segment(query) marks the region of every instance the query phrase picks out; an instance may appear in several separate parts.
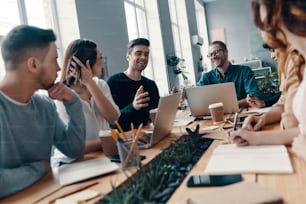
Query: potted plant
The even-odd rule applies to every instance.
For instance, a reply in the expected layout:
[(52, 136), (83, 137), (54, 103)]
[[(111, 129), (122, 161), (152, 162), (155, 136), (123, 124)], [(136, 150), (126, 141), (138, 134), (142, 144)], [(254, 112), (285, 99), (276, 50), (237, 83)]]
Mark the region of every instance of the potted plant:
[(188, 85), (189, 84), (188, 75), (187, 77), (188, 72), (186, 70), (186, 66), (184, 65), (185, 61), (185, 60), (174, 55), (167, 55), (166, 57), (167, 61), (167, 65), (173, 68), (173, 72), (176, 74), (181, 74), (183, 81), (184, 85)]

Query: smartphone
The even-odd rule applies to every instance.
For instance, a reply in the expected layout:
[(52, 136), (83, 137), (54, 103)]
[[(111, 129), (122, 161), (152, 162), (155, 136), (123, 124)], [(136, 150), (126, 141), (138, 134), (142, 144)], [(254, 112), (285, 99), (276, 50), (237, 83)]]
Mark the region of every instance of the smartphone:
[(236, 183), (242, 181), (242, 177), (241, 174), (230, 174), (228, 175), (195, 175), (190, 177), (187, 183), (187, 186), (190, 187), (217, 186), (222, 186), (231, 184)]
[[(120, 156), (119, 155), (115, 155), (108, 158), (112, 161), (110, 162), (115, 162), (120, 163), (121, 161), (120, 160)], [(144, 155), (140, 155), (140, 160), (142, 160), (146, 159), (146, 156)]]

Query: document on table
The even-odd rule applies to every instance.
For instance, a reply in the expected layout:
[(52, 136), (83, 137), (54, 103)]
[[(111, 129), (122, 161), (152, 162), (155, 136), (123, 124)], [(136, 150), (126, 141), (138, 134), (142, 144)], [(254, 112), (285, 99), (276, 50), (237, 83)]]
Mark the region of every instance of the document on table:
[(252, 146), (239, 147), (234, 144), (228, 144), (226, 145), (219, 145), (214, 151), (205, 170), (205, 173), (212, 174), (219, 174), (242, 173), (269, 173), (273, 174), (278, 173), (293, 173), (293, 169), (290, 160), (289, 155), (285, 146), (281, 145), (274, 145)]
[(177, 127), (186, 126), (193, 122), (195, 119), (195, 117), (189, 116), (185, 117), (176, 117), (173, 123), (173, 127)]
[(88, 179), (94, 177), (101, 175), (102, 175), (115, 171), (120, 168), (117, 165), (113, 163), (106, 157), (99, 157), (99, 158), (87, 160), (61, 166), (58, 168), (59, 178), (60, 185), (66, 185), (74, 183)]

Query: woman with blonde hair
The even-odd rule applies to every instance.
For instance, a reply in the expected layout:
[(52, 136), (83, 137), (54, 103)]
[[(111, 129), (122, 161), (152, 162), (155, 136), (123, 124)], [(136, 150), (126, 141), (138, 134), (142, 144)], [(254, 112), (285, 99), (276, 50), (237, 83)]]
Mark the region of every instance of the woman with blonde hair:
[[(301, 54), (304, 59), (306, 58), (306, 2), (302, 0), (252, 0), (253, 15), (255, 24), (260, 30), (265, 41), (273, 48), (280, 49), (279, 64), (281, 67), (285, 62), (287, 50), (290, 46)], [(306, 109), (304, 102), (306, 99), (306, 80), (303, 79), (294, 98), (293, 105), (293, 111), (299, 123), (298, 128), (292, 128), (281, 131), (270, 131), (252, 132), (242, 129), (230, 133), (230, 139), (239, 145), (281, 144), (291, 144), (296, 155), (306, 160)], [(305, 79), (305, 71), (303, 78)]]

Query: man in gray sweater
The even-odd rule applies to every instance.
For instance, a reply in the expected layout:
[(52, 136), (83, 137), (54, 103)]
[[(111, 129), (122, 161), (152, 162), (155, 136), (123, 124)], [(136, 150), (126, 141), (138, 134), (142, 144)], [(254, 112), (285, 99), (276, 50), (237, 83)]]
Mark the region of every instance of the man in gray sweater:
[[(79, 111), (82, 107), (78, 96), (74, 93), (62, 83), (54, 83), (60, 69), (57, 60), (56, 36), (52, 30), (47, 30), (25, 25), (21, 25), (14, 28), (8, 33), (2, 43), (2, 55), (5, 65), (5, 75), (3, 79), (0, 83), (0, 198), (6, 197), (23, 189), (34, 183), (46, 174), (50, 169), (50, 163), (51, 150), (53, 145), (70, 157), (77, 158), (81, 157), (84, 151), (85, 131), (85, 122), (83, 112)], [(61, 121), (57, 113), (55, 105), (52, 99), (63, 101), (70, 118), (70, 120), (67, 126)], [(42, 89), (47, 90), (49, 96), (36, 93), (37, 89)]]

